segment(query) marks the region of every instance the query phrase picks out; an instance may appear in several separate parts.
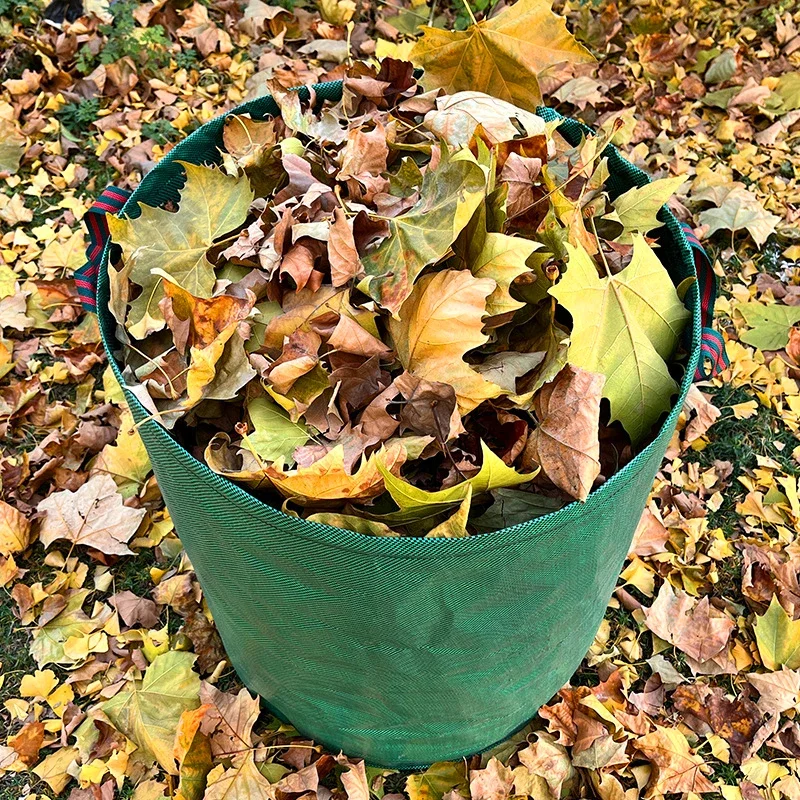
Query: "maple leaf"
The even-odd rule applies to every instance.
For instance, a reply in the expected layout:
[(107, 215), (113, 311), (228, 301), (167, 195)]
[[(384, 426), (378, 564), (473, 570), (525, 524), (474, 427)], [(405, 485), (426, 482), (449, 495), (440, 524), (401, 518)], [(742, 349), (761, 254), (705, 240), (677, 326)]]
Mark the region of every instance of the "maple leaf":
[(406, 369), (417, 377), (449, 383), (455, 389), (459, 408), (462, 414), (466, 414), (487, 399), (499, 396), (503, 389), (484, 378), (469, 366), (463, 359), (465, 353), (485, 343), (489, 339), (482, 331), (482, 319), (486, 312), (486, 298), (498, 288), (494, 280), (487, 278), (475, 278), (468, 271), (444, 270), (421, 278), (400, 310), (399, 319), (389, 320), (389, 328), (399, 360)]
[(754, 194), (748, 190), (738, 188), (729, 192), (720, 206), (702, 211), (698, 218), (700, 223), (708, 226), (708, 236), (720, 230), (737, 231), (746, 229), (760, 248), (775, 231), (777, 223), (781, 221), (780, 217), (765, 210)]
[(452, 244), (469, 221), (484, 197), (486, 179), (483, 171), (475, 161), (467, 159), (450, 159), (437, 168), (426, 172), (420, 192), (420, 200), (406, 213), (388, 220), (390, 235), (378, 248), (366, 254), (362, 259), (362, 266), (367, 276), (360, 286), (396, 318), (400, 308), (412, 292), (416, 279), (425, 266), (436, 263), (447, 254)]
[(82, 606), (89, 592), (83, 589), (74, 592), (68, 597), (62, 610), (54, 617), (34, 631), (31, 647), (31, 654), (40, 668), (49, 663), (64, 664), (71, 665), (83, 659), (75, 659), (66, 653), (64, 645), (68, 640), (86, 636), (94, 632), (98, 626), (97, 622), (89, 618), (82, 610)]
[(223, 763), (217, 766), (207, 775), (207, 786), (203, 800), (232, 800), (232, 798), (245, 798), (249, 800), (273, 800), (275, 796), (275, 791), (267, 778), (260, 772), (254, 760), (254, 754), (252, 750), (237, 763), (227, 769)]
[(594, 60), (590, 53), (569, 34), (563, 19), (551, 11), (551, 0), (520, 0), (491, 19), (470, 26), (464, 31), (452, 31), (422, 26), (423, 35), (411, 51), (409, 60), (426, 71), (421, 81), (426, 89), (444, 88), (447, 94), (470, 90), (482, 92), (534, 112), (542, 99), (536, 75), (551, 65), (562, 62), (586, 63)]
[(382, 464), (377, 466), (383, 476), (386, 488), (392, 498), (402, 511), (424, 511), (432, 506), (460, 503), (470, 495), (475, 495), (495, 489), (518, 485), (530, 481), (536, 474), (536, 470), (522, 475), (505, 463), (481, 440), (482, 460), (481, 468), (477, 474), (451, 487), (435, 491), (427, 491), (414, 486), (403, 479), (393, 474)]
[(671, 407), (670, 399), (679, 388), (667, 369), (665, 361), (672, 353), (689, 316), (662, 264), (641, 236), (635, 235), (632, 261), (621, 272), (600, 279), (589, 255), (581, 248), (566, 244), (569, 255), (568, 269), (560, 281), (548, 291), (573, 315), (573, 327), (568, 354), (568, 363), (607, 376), (602, 395), (610, 400), (612, 420), (620, 420), (635, 443), (645, 436), (660, 414)]
[(701, 772), (704, 762), (702, 757), (692, 752), (684, 735), (677, 729), (656, 726), (656, 730), (635, 740), (634, 744), (653, 764), (656, 768), (650, 782), (650, 794), (664, 794), (668, 792), (690, 792), (699, 793), (716, 792), (717, 788)]
[(122, 690), (101, 706), (103, 711), (115, 727), (137, 745), (143, 757), (150, 762), (157, 761), (164, 770), (171, 774), (178, 774), (173, 753), (175, 734), (184, 711), (195, 709), (199, 704), (200, 678), (192, 668), (195, 658), (194, 654), (178, 651), (169, 651), (157, 656), (147, 668), (142, 680), (133, 681), (131, 687)]
[(284, 409), (271, 399), (263, 396), (253, 399), (247, 406), (247, 411), (255, 430), (244, 439), (243, 446), (255, 453), (259, 458), (282, 467), (293, 460), (292, 455), (295, 449), (306, 443), (310, 436), (309, 429), (303, 424), (292, 422)]
[(686, 180), (685, 176), (655, 180), (643, 186), (631, 188), (616, 198), (613, 203), (619, 222), (623, 225), (623, 233), (615, 240), (621, 243), (631, 244), (634, 232), (644, 234), (664, 224), (656, 217), (663, 206)]
[(438, 762), (433, 764), (423, 772), (408, 776), (406, 780), (406, 792), (411, 800), (441, 800), (444, 795), (452, 790), (466, 788), (467, 784), (466, 766), (464, 762)]
[(39, 504), (39, 510), (47, 512), (39, 531), (39, 538), (46, 548), (59, 539), (95, 548), (103, 553), (120, 555), (133, 554), (126, 544), (135, 533), (146, 513), (146, 509), (136, 509), (125, 506), (112, 477), (107, 474), (99, 474), (92, 477), (75, 492), (67, 490), (53, 493)]
[(520, 308), (524, 306), (524, 302), (514, 299), (510, 293), (510, 286), (517, 277), (529, 271), (526, 261), (541, 245), (528, 239), (488, 231), (482, 241), (477, 237), (471, 238), (468, 253), (468, 262), (470, 271), (476, 278), (489, 278), (495, 281), (496, 286), (486, 301), (486, 312), (488, 316), (501, 315)]
[(127, 408), (123, 410), (119, 432), (115, 441), (106, 445), (97, 456), (91, 466), (91, 474), (100, 473), (108, 474), (113, 478), (120, 496), (127, 499), (137, 493), (146, 480), (152, 469), (148, 453), (141, 438), (136, 429), (131, 412)]
[(793, 620), (782, 607), (776, 596), (773, 596), (768, 609), (763, 616), (758, 617), (754, 625), (754, 630), (759, 653), (764, 664), (769, 670), (777, 670), (783, 667), (790, 669), (800, 668), (800, 620)]
[(550, 383), (545, 385), (535, 398), (534, 408), (540, 423), (529, 436), (523, 457), (523, 464), (534, 462), (539, 463), (549, 479), (569, 495), (585, 501), (600, 470), (600, 446), (598, 436), (601, 395), (605, 377), (569, 365)]
[(31, 523), (25, 516), (12, 506), (0, 499), (0, 555), (5, 556), (24, 551), (30, 542)]
[(240, 226), (245, 220), (254, 194), (246, 177), (233, 178), (216, 169), (181, 162), (187, 177), (177, 212), (171, 212), (140, 203), (141, 215), (135, 219), (107, 216), (112, 240), (121, 246), (126, 264), (130, 266), (130, 280), (141, 287), (141, 294), (132, 303), (126, 324), (132, 335), (140, 339), (164, 327), (164, 318), (158, 304), (164, 295), (163, 280), (154, 270), (163, 270), (181, 287), (195, 297), (209, 299), (215, 280), (214, 270), (206, 255), (207, 250), (221, 236)]
[(179, 766), (179, 781), (178, 794), (184, 800), (201, 800), (205, 791), (208, 774), (213, 767), (212, 752), (208, 737), (200, 728), (208, 714), (214, 707), (210, 704), (183, 711), (178, 723), (173, 750), (173, 755)]
[(735, 307), (742, 315), (750, 329), (739, 332), (739, 339), (761, 350), (779, 350), (784, 348), (789, 344), (790, 331), (795, 324), (800, 321), (800, 307), (775, 304), (771, 305), (766, 305), (756, 302), (741, 303)]

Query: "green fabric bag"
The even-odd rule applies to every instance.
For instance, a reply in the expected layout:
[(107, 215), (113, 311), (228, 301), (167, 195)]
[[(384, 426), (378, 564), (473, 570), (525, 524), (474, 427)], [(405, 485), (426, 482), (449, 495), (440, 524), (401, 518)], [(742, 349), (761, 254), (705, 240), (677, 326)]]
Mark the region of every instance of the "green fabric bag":
[[(582, 503), (576, 502), (543, 517), (499, 531), (461, 539), (379, 538), (292, 518), (263, 503), (192, 457), (155, 421), (147, 420), (139, 428), (175, 526), (195, 569), (231, 661), (245, 685), (260, 695), (271, 711), (326, 747), (387, 767), (410, 768), (466, 756), (497, 743), (524, 725), (573, 674), (594, 638), (698, 364), (701, 332), (699, 293), (695, 283), (686, 298), (694, 318), (685, 342), (690, 354), (678, 398), (655, 441)], [(144, 179), (124, 208), (124, 214), (138, 216), (137, 200), (155, 206), (178, 197), (184, 174), (177, 160), (217, 164), (224, 117), (218, 117), (177, 145)], [(693, 255), (676, 219), (664, 209), (659, 252), (675, 283), (695, 274)], [(115, 354), (115, 320), (108, 312), (107, 245), (98, 281), (98, 310), (104, 345), (116, 377), (122, 380)], [(610, 190), (613, 195), (650, 180), (609, 146)], [(279, 112), (273, 100), (266, 96), (235, 109), (260, 119)], [(575, 144), (586, 127), (564, 119), (559, 130)], [(340, 82), (315, 86), (318, 98), (338, 99)], [(126, 388), (126, 398), (137, 421), (146, 420), (147, 412)], [(548, 108), (539, 110), (545, 120), (560, 118)]]

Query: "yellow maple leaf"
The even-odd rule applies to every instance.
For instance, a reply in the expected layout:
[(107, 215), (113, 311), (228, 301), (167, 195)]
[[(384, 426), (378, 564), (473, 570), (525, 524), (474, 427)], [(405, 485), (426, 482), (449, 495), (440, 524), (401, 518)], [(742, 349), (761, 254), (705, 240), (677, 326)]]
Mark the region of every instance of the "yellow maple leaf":
[(542, 97), (537, 78), (538, 73), (555, 64), (567, 61), (581, 63), (594, 61), (592, 55), (569, 34), (562, 18), (552, 13), (550, 0), (520, 0), (493, 18), (470, 26), (464, 31), (451, 31), (424, 26), (423, 36), (410, 53), (411, 62), (426, 70), (422, 82), (426, 89), (444, 88), (448, 94), (468, 90), (484, 92), (532, 111), (541, 103)]

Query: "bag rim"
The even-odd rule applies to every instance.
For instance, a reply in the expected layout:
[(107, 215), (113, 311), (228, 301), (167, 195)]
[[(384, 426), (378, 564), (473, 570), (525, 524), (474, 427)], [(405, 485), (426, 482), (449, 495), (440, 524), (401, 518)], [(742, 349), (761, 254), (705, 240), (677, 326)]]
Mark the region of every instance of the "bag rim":
[[(675, 402), (652, 441), (627, 464), (591, 493), (584, 502), (575, 500), (558, 509), (524, 522), (496, 530), (458, 538), (392, 537), (381, 537), (293, 517), (261, 500), (230, 479), (216, 473), (177, 442), (163, 426), (156, 421), (123, 382), (121, 371), (112, 349), (116, 320), (110, 320), (107, 308), (109, 294), (108, 269), (111, 241), (107, 242), (102, 255), (97, 287), (98, 319), (103, 345), (111, 368), (124, 393), (128, 406), (144, 438), (153, 437), (155, 444), (166, 448), (172, 456), (224, 499), (267, 525), (294, 523), (292, 533), (320, 544), (401, 557), (420, 558), (436, 555), (444, 547), (454, 554), (472, 555), (475, 548), (492, 550), (555, 533), (571, 522), (579, 520), (599, 503), (606, 504), (619, 494), (653, 454), (671, 435), (691, 385), (701, 352), (701, 312), (696, 270), (690, 247), (680, 224), (665, 205), (662, 210), (664, 224), (685, 265), (691, 265), (690, 274), (695, 280), (684, 300), (691, 314), (691, 342), (684, 373)], [(233, 114), (254, 113), (262, 118), (276, 114), (277, 106), (269, 94), (239, 105), (210, 120), (176, 145), (141, 181), (118, 214), (123, 215), (138, 204), (140, 192), (148, 186), (161, 167), (181, 159), (181, 153), (190, 147), (210, 125), (219, 127), (224, 119)], [(623, 161), (642, 184), (650, 181), (649, 176), (622, 157), (614, 145), (608, 145), (604, 153), (608, 152), (612, 178)], [(539, 107), (536, 114), (548, 120), (560, 119), (563, 126), (584, 132), (592, 129), (547, 107)], [(341, 92), (343, 81), (332, 81), (310, 87), (319, 95), (326, 96)]]

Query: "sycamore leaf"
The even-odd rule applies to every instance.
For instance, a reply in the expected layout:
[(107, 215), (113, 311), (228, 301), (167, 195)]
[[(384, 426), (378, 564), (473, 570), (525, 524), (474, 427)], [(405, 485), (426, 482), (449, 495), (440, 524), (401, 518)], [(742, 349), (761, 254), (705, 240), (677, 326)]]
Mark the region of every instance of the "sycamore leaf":
[(243, 440), (242, 445), (256, 454), (264, 461), (276, 464), (280, 468), (293, 461), (292, 455), (295, 449), (306, 443), (311, 435), (305, 425), (291, 421), (288, 414), (273, 399), (261, 396), (254, 399), (247, 404), (247, 411), (255, 430)]
[(600, 470), (599, 417), (604, 376), (569, 365), (550, 383), (544, 386), (534, 399), (534, 407), (539, 423), (528, 438), (523, 457), (523, 464), (538, 463), (550, 480), (570, 496), (582, 500), (586, 499)]
[(123, 409), (119, 433), (115, 441), (106, 445), (92, 464), (91, 469), (92, 474), (98, 473), (110, 475), (114, 480), (121, 497), (126, 498), (136, 495), (152, 470), (150, 459), (144, 444), (136, 429), (131, 412), (127, 408)]
[(82, 606), (89, 593), (85, 588), (70, 595), (62, 611), (52, 619), (34, 631), (30, 652), (40, 668), (49, 663), (72, 665), (81, 659), (71, 657), (65, 652), (64, 645), (69, 638), (86, 636), (96, 630), (97, 624), (83, 612)]
[(468, 535), (467, 524), (469, 517), (473, 489), (472, 485), (468, 485), (465, 496), (456, 512), (427, 533), (425, 538), (460, 538)]
[(482, 92), (532, 111), (541, 103), (542, 97), (536, 75), (552, 65), (560, 62), (587, 63), (595, 59), (568, 31), (563, 18), (553, 14), (550, 0), (520, 0), (491, 19), (470, 26), (464, 31), (444, 30), (423, 26), (423, 36), (411, 51), (410, 60), (425, 71), (421, 82), (426, 89), (444, 88), (447, 94), (470, 90)]
[(663, 224), (656, 216), (664, 205), (681, 185), (687, 181), (685, 176), (655, 180), (643, 186), (632, 188), (620, 195), (613, 204), (618, 216), (619, 221), (624, 227), (623, 233), (615, 240), (621, 243), (628, 244), (632, 243), (632, 233), (646, 233), (655, 228), (659, 227)]
[(411, 295), (400, 310), (399, 319), (389, 320), (389, 329), (402, 365), (417, 377), (449, 383), (455, 388), (460, 413), (466, 414), (487, 399), (499, 396), (503, 390), (480, 375), (462, 360), (465, 353), (485, 343), (488, 338), (482, 331), (482, 319), (486, 312), (486, 298), (495, 291), (497, 284), (490, 278), (475, 278), (468, 271), (447, 270), (425, 276), (419, 280)]
[(466, 788), (467, 782), (466, 763), (462, 762), (436, 762), (423, 772), (407, 776), (406, 782), (406, 792), (411, 800), (441, 800), (444, 795), (452, 790)]
[(671, 398), (679, 388), (667, 369), (665, 361), (672, 353), (689, 316), (661, 262), (641, 235), (634, 235), (633, 259), (620, 273), (603, 278), (599, 277), (594, 263), (585, 251), (568, 244), (569, 261), (566, 273), (550, 292), (573, 316), (573, 328), (568, 355), (568, 362), (589, 371), (603, 374), (607, 377), (602, 395), (610, 400), (612, 420), (620, 420), (634, 442), (640, 441), (663, 411), (669, 411)]
[(454, 486), (436, 491), (427, 491), (414, 486), (403, 479), (393, 474), (382, 464), (377, 467), (383, 476), (386, 488), (392, 498), (402, 511), (413, 510), (425, 510), (428, 506), (460, 503), (469, 496), (476, 495), (495, 489), (518, 485), (529, 481), (537, 474), (538, 470), (522, 474), (507, 465), (481, 440), (482, 464), (480, 471), (472, 477)]
[(486, 179), (483, 170), (473, 159), (448, 160), (436, 169), (427, 171), (421, 188), (419, 201), (406, 213), (388, 220), (390, 235), (380, 246), (362, 258), (362, 266), (367, 276), (361, 286), (397, 319), (399, 309), (411, 293), (418, 276), (425, 266), (437, 262), (446, 255), (460, 232), (468, 223), (484, 197)]
[(794, 620), (784, 609), (774, 594), (765, 614), (757, 618), (754, 626), (754, 630), (759, 653), (766, 668), (774, 671), (784, 667), (791, 669), (800, 668), (800, 620)]
[(655, 769), (650, 780), (653, 794), (662, 795), (668, 793), (702, 793), (718, 791), (716, 786), (709, 781), (700, 771), (705, 762), (701, 756), (692, 752), (683, 733), (676, 728), (663, 728), (657, 726), (655, 731), (635, 740), (634, 745), (654, 765)]
[(73, 776), (68, 771), (78, 758), (78, 749), (74, 747), (63, 747), (45, 757), (32, 771), (35, 774), (49, 786), (54, 795), (60, 795), (64, 790)]
[(39, 504), (39, 510), (47, 512), (38, 536), (46, 548), (58, 539), (95, 548), (105, 554), (124, 555), (133, 553), (126, 545), (134, 534), (146, 513), (146, 509), (136, 509), (125, 506), (113, 478), (108, 474), (101, 473), (92, 477), (76, 491), (65, 490), (51, 494)]
[(746, 229), (760, 248), (775, 230), (780, 217), (765, 210), (761, 203), (753, 193), (745, 189), (738, 188), (728, 193), (721, 205), (717, 208), (708, 209), (700, 213), (698, 219), (701, 224), (708, 226), (708, 236), (720, 230), (737, 231)]
[(789, 342), (790, 329), (800, 320), (800, 307), (775, 304), (771, 305), (766, 305), (756, 302), (747, 302), (735, 307), (741, 313), (750, 329), (739, 333), (740, 340), (761, 350), (779, 350), (787, 346)]
[(177, 774), (173, 752), (175, 734), (184, 711), (195, 709), (199, 706), (200, 678), (191, 668), (196, 657), (190, 653), (178, 651), (168, 651), (156, 657), (146, 670), (142, 681), (133, 681), (131, 687), (121, 691), (102, 705), (102, 709), (114, 726), (137, 745), (142, 755), (150, 762), (157, 761), (163, 769), (172, 774)]
[(526, 261), (541, 245), (528, 239), (510, 236), (500, 233), (488, 232), (482, 242), (476, 238), (471, 239), (468, 255), (470, 272), (477, 278), (491, 278), (497, 285), (486, 301), (486, 312), (488, 316), (500, 315), (523, 307), (524, 303), (513, 298), (509, 291), (512, 282), (519, 276), (529, 271)]
[(141, 294), (131, 304), (127, 325), (133, 335), (142, 340), (147, 333), (163, 328), (164, 320), (159, 303), (164, 294), (161, 277), (152, 270), (159, 269), (170, 275), (173, 280), (194, 297), (209, 298), (215, 281), (214, 270), (205, 253), (216, 239), (241, 225), (245, 219), (254, 194), (245, 175), (234, 179), (217, 169), (180, 162), (186, 171), (187, 180), (182, 190), (178, 212), (171, 212), (140, 203), (141, 215), (135, 219), (107, 216), (112, 240), (121, 246), (126, 264), (131, 265), (130, 280), (142, 288)]
[(203, 800), (273, 800), (275, 796), (275, 791), (269, 781), (259, 770), (254, 761), (254, 753), (250, 749), (241, 761), (226, 769), (224, 763), (217, 766), (207, 775), (207, 786)]

